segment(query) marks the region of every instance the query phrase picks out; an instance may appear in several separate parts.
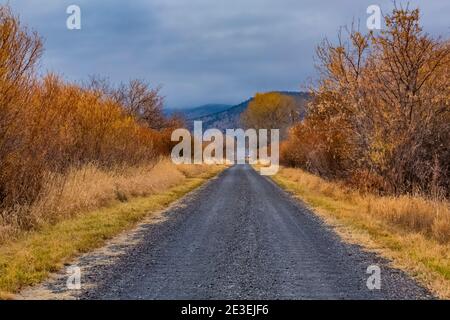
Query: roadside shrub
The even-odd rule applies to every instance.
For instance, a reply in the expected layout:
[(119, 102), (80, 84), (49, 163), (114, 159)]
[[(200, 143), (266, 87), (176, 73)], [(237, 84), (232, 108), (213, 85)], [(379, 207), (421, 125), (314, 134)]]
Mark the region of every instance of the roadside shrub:
[[(11, 224), (22, 229), (33, 228), (45, 214), (58, 216), (63, 214), (53, 207), (42, 204), (43, 198), (54, 204), (58, 196), (61, 201), (70, 201), (66, 189), (81, 196), (86, 192), (92, 192), (83, 207), (94, 199), (99, 206), (103, 201), (102, 193), (96, 194), (96, 188), (81, 190), (69, 188), (66, 182), (82, 179), (95, 179), (109, 171), (115, 172), (118, 168), (152, 166), (160, 157), (169, 154), (171, 147), (170, 136), (171, 128), (183, 125), (178, 119), (166, 119), (161, 111), (162, 101), (158, 89), (151, 89), (148, 84), (140, 80), (134, 80), (114, 88), (105, 82), (91, 81), (90, 85), (81, 85), (67, 82), (57, 75), (49, 74), (39, 77), (35, 71), (43, 50), (42, 42), (39, 36), (22, 25), (7, 6), (0, 6), (0, 221), (4, 222), (2, 228), (7, 229), (6, 224)], [(44, 208), (38, 216), (28, 209), (37, 206)], [(66, 202), (65, 207), (68, 213), (73, 211)], [(61, 184), (66, 187), (60, 189)]]
[(353, 28), (348, 31), (347, 37), (341, 33), (337, 45), (325, 40), (317, 49), (318, 66), (320, 71), (317, 85), (312, 88), (312, 98), (305, 121), (294, 126), (289, 132), (289, 136), (283, 147), (282, 158), (287, 165), (300, 167), (328, 178), (341, 178), (362, 189), (376, 191), (386, 194), (414, 194), (418, 192), (432, 196), (448, 196), (450, 192), (450, 76), (450, 41), (439, 38), (434, 38), (423, 31), (419, 23), (419, 9), (395, 8), (391, 14), (386, 16), (386, 28), (378, 33), (362, 34)]

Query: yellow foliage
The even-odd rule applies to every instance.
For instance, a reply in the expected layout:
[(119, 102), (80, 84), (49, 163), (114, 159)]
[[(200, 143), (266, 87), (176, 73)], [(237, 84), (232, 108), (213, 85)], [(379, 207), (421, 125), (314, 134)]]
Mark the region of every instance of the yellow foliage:
[(249, 104), (248, 107), (241, 116), (241, 120), (247, 127), (257, 129), (280, 129), (282, 137), (284, 135), (287, 128), (299, 119), (298, 110), (295, 100), (291, 97), (275, 92), (271, 92), (267, 93), (257, 93), (254, 98)]
[[(0, 6), (0, 186), (0, 219), (5, 223), (13, 223), (24, 229), (32, 228), (36, 219), (26, 210), (14, 210), (32, 205), (42, 198), (48, 187), (47, 178), (50, 174), (68, 178), (74, 170), (91, 166), (112, 170), (118, 167), (143, 165), (156, 162), (160, 155), (167, 154), (171, 147), (169, 123), (162, 116), (160, 108), (161, 100), (157, 90), (152, 90), (142, 81), (131, 81), (129, 86), (123, 85), (112, 93), (94, 86), (88, 87), (66, 82), (58, 76), (49, 74), (39, 79), (34, 70), (42, 51), (42, 42), (38, 35), (23, 27), (7, 6)], [(141, 99), (129, 103), (131, 94)], [(86, 175), (93, 174), (87, 169)], [(12, 216), (11, 212), (21, 212)]]

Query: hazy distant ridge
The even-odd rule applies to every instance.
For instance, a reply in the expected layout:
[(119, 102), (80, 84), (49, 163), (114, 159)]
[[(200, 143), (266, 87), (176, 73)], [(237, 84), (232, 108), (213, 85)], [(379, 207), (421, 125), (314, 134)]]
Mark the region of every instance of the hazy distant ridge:
[[(251, 98), (241, 103), (233, 106), (231, 106), (216, 104), (210, 104), (186, 110), (180, 110), (187, 120), (187, 126), (191, 131), (193, 128), (193, 120), (203, 121), (203, 129), (213, 128), (217, 128), (221, 130), (224, 130), (228, 128), (237, 128), (242, 127), (240, 120), (241, 115), (246, 109), (253, 98)], [(281, 92), (279, 93), (293, 97), (298, 103), (300, 108), (302, 108), (302, 113), (304, 113), (304, 105), (309, 99), (309, 94), (305, 92)]]

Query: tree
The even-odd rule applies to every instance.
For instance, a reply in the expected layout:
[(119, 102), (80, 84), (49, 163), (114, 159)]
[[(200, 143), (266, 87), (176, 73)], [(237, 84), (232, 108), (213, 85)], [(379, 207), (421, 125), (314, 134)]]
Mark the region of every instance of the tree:
[(117, 89), (113, 91), (112, 95), (115, 101), (125, 107), (126, 110), (132, 115), (139, 119), (149, 127), (158, 130), (164, 128), (166, 125), (164, 116), (162, 111), (163, 99), (159, 94), (159, 89), (151, 89), (148, 83), (141, 80), (135, 79), (126, 84), (121, 84)]
[(16, 149), (22, 147), (20, 143), (21, 137), (24, 133), (22, 128), (26, 115), (22, 110), (28, 106), (34, 80), (35, 70), (36, 64), (42, 53), (42, 41), (36, 33), (30, 31), (21, 25), (17, 17), (13, 15), (9, 7), (5, 6), (0, 6), (0, 204), (6, 196), (7, 191), (5, 186), (2, 182), (5, 171), (9, 170), (7, 163)]
[[(317, 148), (337, 159), (325, 171), (328, 176), (345, 178), (353, 181), (356, 176), (362, 184), (375, 181), (379, 190), (398, 193), (429, 190), (434, 187), (443, 188), (449, 192), (450, 164), (450, 110), (449, 106), (450, 90), (449, 76), (450, 58), (450, 41), (432, 37), (422, 31), (419, 22), (419, 10), (395, 8), (391, 14), (386, 16), (386, 29), (377, 34), (371, 33), (364, 35), (354, 28), (346, 29), (347, 37), (340, 33), (337, 46), (326, 40), (317, 48), (319, 77), (317, 85), (311, 88), (313, 99), (309, 106), (307, 121), (301, 130), (294, 130), (290, 134), (303, 136), (309, 129), (321, 138)], [(315, 166), (312, 158), (307, 161), (310, 168)], [(329, 155), (314, 158), (329, 159)], [(295, 141), (302, 144), (298, 136)], [(316, 166), (323, 167), (323, 161)]]
[(32, 32), (21, 26), (20, 22), (12, 13), (9, 7), (5, 6), (0, 6), (0, 162), (2, 155), (6, 152), (3, 148), (8, 148), (6, 141), (6, 137), (11, 131), (9, 127), (17, 114), (16, 110), (20, 109), (19, 105), (25, 105), (29, 96), (35, 70), (36, 64), (42, 53), (42, 41), (36, 33)]
[(287, 129), (299, 119), (299, 109), (295, 100), (291, 97), (274, 92), (268, 93), (257, 93), (254, 98), (249, 104), (248, 107), (241, 116), (241, 120), (246, 127), (258, 129), (280, 129), (280, 133), (281, 137), (286, 137)]

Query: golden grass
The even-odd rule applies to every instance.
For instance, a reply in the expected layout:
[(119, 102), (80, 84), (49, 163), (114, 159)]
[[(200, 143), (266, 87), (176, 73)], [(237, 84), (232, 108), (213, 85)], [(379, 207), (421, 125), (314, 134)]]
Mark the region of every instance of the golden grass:
[(116, 200), (125, 201), (129, 198), (149, 195), (172, 186), (184, 180), (188, 174), (198, 174), (205, 170), (205, 166), (193, 166), (185, 169), (176, 167), (166, 158), (152, 164), (131, 168), (117, 168), (113, 170), (103, 170), (91, 164), (77, 169), (73, 169), (64, 175), (52, 173), (48, 173), (45, 178), (40, 197), (31, 205), (16, 206), (5, 211), (0, 216), (0, 243), (20, 235), (25, 230), (35, 229), (42, 225), (59, 221), (77, 214), (105, 206)]
[[(24, 287), (38, 283), (76, 256), (104, 244), (106, 240), (133, 226), (144, 217), (163, 208), (203, 183), (222, 170), (224, 166), (195, 165), (178, 167), (165, 160), (150, 168), (134, 168), (126, 172), (110, 174), (91, 166), (72, 172), (61, 186), (48, 186), (48, 194), (42, 202), (33, 209), (40, 222), (39, 227), (33, 231), (15, 233), (15, 238), (7, 239), (0, 247), (0, 298), (7, 298)], [(55, 190), (60, 192), (55, 194)]]
[(450, 298), (450, 204), (445, 201), (435, 201), (417, 196), (383, 197), (370, 194), (361, 194), (337, 182), (329, 182), (299, 169), (283, 168), (272, 178), (277, 183), (303, 200), (309, 205), (323, 218), (329, 223), (335, 225), (338, 231), (345, 240), (362, 244), (391, 259), (394, 265), (405, 270), (415, 277), (441, 298)]

